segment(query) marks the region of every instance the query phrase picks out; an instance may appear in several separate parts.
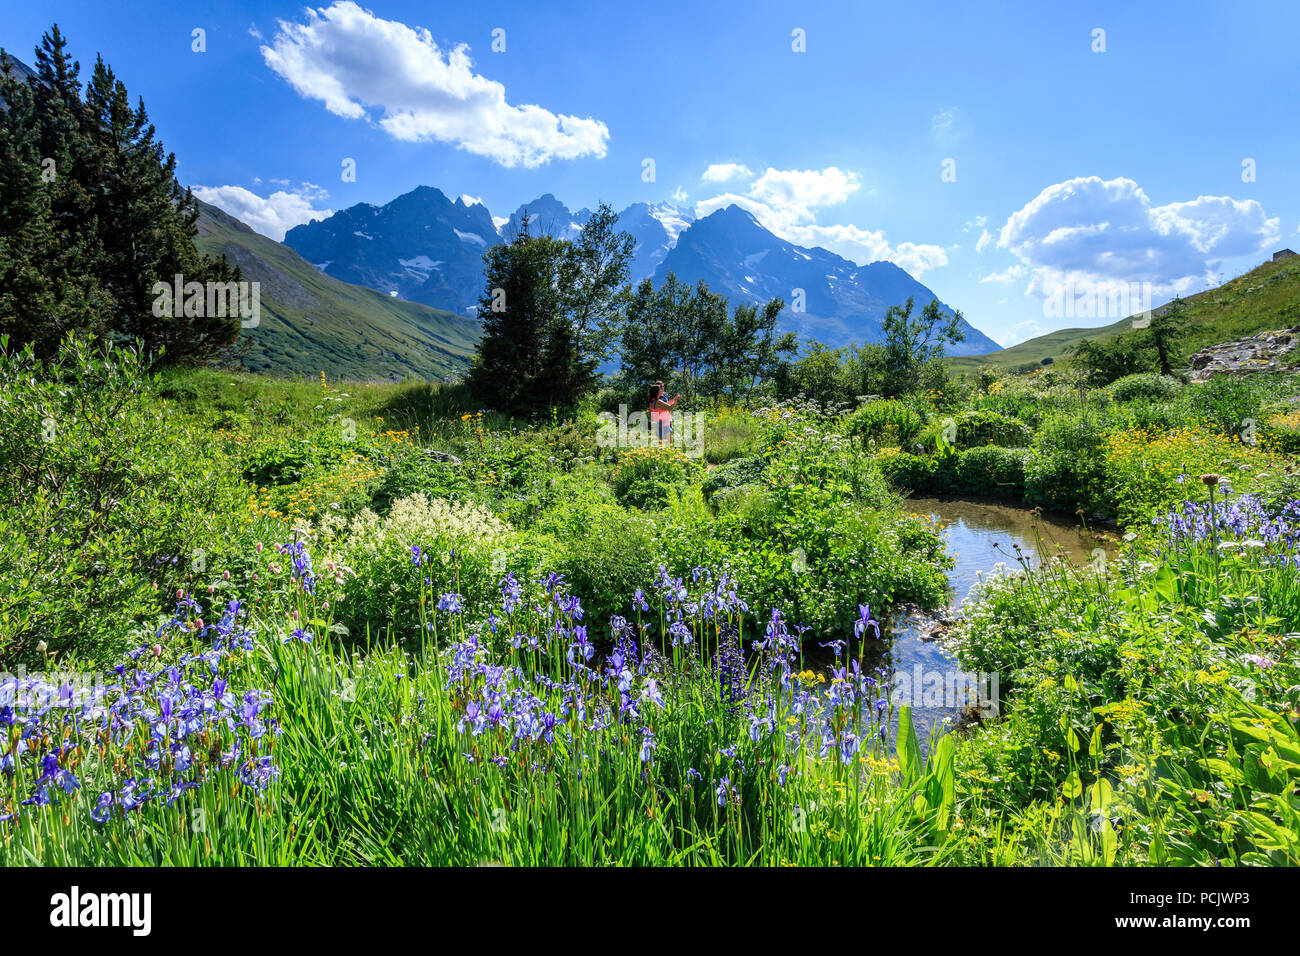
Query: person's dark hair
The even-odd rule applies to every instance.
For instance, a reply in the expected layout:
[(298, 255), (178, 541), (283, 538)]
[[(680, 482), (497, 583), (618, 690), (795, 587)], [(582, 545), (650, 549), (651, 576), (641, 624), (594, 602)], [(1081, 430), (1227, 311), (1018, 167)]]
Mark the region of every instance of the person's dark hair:
[(650, 385), (650, 406), (653, 410), (655, 404), (660, 398), (663, 393), (663, 386), (657, 383)]

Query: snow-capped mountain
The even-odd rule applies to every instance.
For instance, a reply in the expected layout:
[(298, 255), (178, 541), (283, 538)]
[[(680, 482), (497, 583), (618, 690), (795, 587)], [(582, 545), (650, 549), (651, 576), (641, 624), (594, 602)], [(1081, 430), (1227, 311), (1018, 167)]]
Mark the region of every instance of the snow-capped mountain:
[(419, 187), (380, 207), (363, 203), (289, 230), (284, 243), (330, 276), (348, 282), (364, 285), (405, 299), (464, 314), (471, 314), (481, 292), (484, 252), (501, 238), (486, 206), (459, 198), (452, 202), (437, 188)]
[[(651, 277), (658, 285), (670, 271), (693, 285), (698, 279), (733, 299), (763, 303), (778, 296), (786, 302), (781, 328), (832, 346), (880, 341), (882, 319), (889, 307), (914, 297), (917, 309), (937, 296), (893, 262), (880, 261), (861, 266), (822, 248), (797, 246), (776, 236), (740, 207), (730, 206), (697, 221), (692, 210), (669, 203), (633, 203), (619, 214), (618, 227), (631, 233), (637, 242), (629, 274), (633, 283)], [(483, 203), (450, 200), (437, 188), (420, 187), (380, 207), (362, 203), (289, 231), (284, 242), (328, 275), (428, 305), (473, 316), (483, 285), (483, 253), (495, 243), (514, 239), (526, 212), (531, 233), (573, 239), (590, 217), (590, 209), (571, 210), (550, 192), (522, 205), (506, 220), (495, 220)], [(953, 355), (972, 355), (998, 350), (998, 344), (965, 322), (966, 341), (948, 348)], [(802, 290), (802, 310), (797, 309), (797, 290)]]
[(630, 268), (631, 281), (638, 282), (643, 278), (652, 277), (679, 239), (695, 220), (694, 211), (666, 203), (635, 203), (619, 214), (619, 228), (630, 232), (638, 242)]
[(577, 236), (590, 216), (590, 211), (584, 208), (576, 213), (571, 212), (564, 204), (551, 194), (547, 193), (530, 202), (521, 204), (509, 218), (508, 222), (501, 227), (500, 234), (507, 241), (512, 240), (518, 234), (523, 216), (527, 214), (529, 221), (529, 232), (533, 235), (548, 235), (557, 238), (571, 240)]
[[(800, 247), (778, 237), (762, 226), (752, 214), (733, 204), (695, 222), (685, 230), (654, 272), (656, 285), (671, 272), (690, 284), (700, 280), (732, 299), (762, 303), (779, 296), (787, 303), (781, 317), (781, 330), (795, 332), (802, 341), (812, 337), (830, 346), (881, 341), (883, 319), (888, 308), (914, 297), (917, 310), (938, 296), (904, 270), (891, 262), (879, 261), (861, 266), (825, 249)], [(1001, 348), (992, 340), (963, 320), (964, 341), (946, 349), (951, 355), (983, 354)], [(803, 290), (802, 311), (796, 311), (797, 290)]]

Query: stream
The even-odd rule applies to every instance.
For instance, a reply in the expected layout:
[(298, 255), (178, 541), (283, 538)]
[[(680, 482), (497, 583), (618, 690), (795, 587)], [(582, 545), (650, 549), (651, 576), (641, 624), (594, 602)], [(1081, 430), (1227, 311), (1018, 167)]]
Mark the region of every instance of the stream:
[[(930, 735), (948, 730), (962, 718), (969, 695), (959, 688), (964, 680), (996, 701), (993, 683), (987, 676), (965, 675), (934, 632), (943, 630), (941, 619), (956, 614), (981, 574), (988, 574), (1001, 565), (1018, 572), (1016, 545), (1029, 564), (1036, 567), (1042, 557), (1059, 556), (1077, 566), (1086, 563), (1100, 543), (1096, 534), (1073, 522), (1049, 516), (1034, 517), (1028, 509), (995, 503), (935, 498), (911, 498), (903, 504), (910, 512), (930, 515), (937, 522), (954, 565), (948, 573), (949, 595), (946, 613), (927, 614), (914, 607), (898, 609), (884, 625), (881, 641), (869, 640), (863, 656), (863, 669), (885, 668), (897, 689), (912, 688), (914, 726), (923, 748), (927, 748)], [(831, 651), (817, 647), (804, 653), (807, 665), (816, 669), (829, 668), (834, 659)], [(940, 692), (938, 680), (957, 683), (950, 692)]]

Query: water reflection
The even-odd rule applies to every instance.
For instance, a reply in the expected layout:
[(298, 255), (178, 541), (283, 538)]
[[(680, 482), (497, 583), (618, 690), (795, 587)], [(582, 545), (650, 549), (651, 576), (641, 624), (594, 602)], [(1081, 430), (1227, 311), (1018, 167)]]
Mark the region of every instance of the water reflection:
[[(989, 574), (1001, 564), (1014, 571), (1019, 570), (1018, 555), (1034, 567), (1043, 559), (1058, 556), (1078, 566), (1090, 560), (1094, 549), (1108, 545), (1099, 536), (1072, 522), (1049, 516), (1036, 516), (1028, 510), (1003, 504), (915, 497), (904, 504), (910, 511), (931, 516), (939, 527), (955, 566), (949, 571), (949, 610), (956, 612), (982, 574)], [(955, 723), (961, 717), (961, 701), (967, 698), (958, 685), (964, 680), (989, 687), (989, 675), (960, 675), (959, 665), (938, 640), (927, 640), (935, 629), (936, 619), (913, 608), (903, 608), (888, 621), (881, 641), (868, 641), (863, 650), (863, 668), (882, 669), (893, 683), (901, 680), (916, 691), (912, 717), (923, 746), (931, 734)], [(817, 670), (827, 670), (833, 662), (833, 653), (815, 643), (805, 647), (805, 664)]]

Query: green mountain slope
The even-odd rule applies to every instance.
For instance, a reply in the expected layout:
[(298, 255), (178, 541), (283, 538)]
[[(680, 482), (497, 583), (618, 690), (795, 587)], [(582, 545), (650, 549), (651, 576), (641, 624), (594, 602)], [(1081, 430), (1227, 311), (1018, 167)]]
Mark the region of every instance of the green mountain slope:
[(200, 202), (197, 244), (203, 253), (222, 254), (241, 268), (244, 280), (260, 282), (260, 321), (257, 327), (244, 329), (229, 363), (257, 372), (314, 375), (323, 371), (332, 378), (391, 380), (410, 376), (438, 379), (463, 372), (481, 332), (475, 320), (330, 278), (286, 246), (259, 234), (216, 207)]
[[(1188, 354), (1208, 346), (1270, 330), (1300, 325), (1300, 259), (1300, 255), (1274, 262), (1270, 261), (1222, 285), (1184, 299), (1190, 319), (1188, 335), (1181, 348)], [(1041, 364), (1046, 357), (1058, 361), (1068, 357), (1070, 348), (1086, 338), (1106, 339), (1132, 329), (1132, 318), (1127, 318), (1105, 326), (1088, 329), (1073, 328), (1055, 331), (999, 351), (979, 356), (950, 358), (945, 361), (956, 371), (967, 371), (986, 366), (1009, 368)]]

